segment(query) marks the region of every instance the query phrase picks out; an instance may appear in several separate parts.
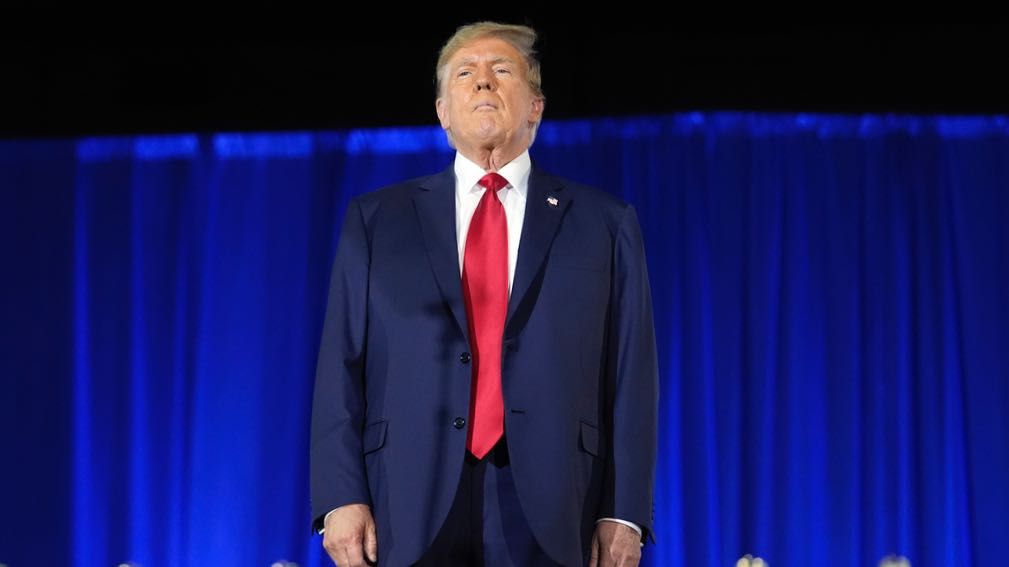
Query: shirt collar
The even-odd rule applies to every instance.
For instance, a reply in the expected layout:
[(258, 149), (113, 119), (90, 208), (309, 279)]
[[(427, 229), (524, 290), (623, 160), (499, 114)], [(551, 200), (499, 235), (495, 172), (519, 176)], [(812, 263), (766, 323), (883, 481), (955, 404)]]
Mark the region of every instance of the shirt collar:
[[(456, 179), (456, 190), (459, 197), (470, 193), (482, 191), (476, 184), (487, 172), (479, 165), (457, 152), (454, 167)], [(498, 173), (508, 180), (511, 186), (520, 198), (525, 199), (528, 187), (528, 180), (531, 169), (531, 160), (527, 150), (499, 169)]]

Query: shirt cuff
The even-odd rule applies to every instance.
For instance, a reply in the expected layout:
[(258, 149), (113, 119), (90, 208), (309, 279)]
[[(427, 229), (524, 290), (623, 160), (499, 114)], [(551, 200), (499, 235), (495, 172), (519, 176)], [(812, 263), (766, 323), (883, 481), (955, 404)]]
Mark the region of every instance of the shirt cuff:
[(321, 535), (325, 533), (325, 529), (326, 521), (330, 515), (336, 511), (336, 509), (333, 509), (324, 516), (323, 527), (317, 532)]
[(613, 518), (601, 518), (596, 521), (596, 525), (600, 522), (607, 521), (614, 522), (625, 525), (633, 529), (638, 533), (639, 537), (643, 537), (643, 532), (641, 528), (636, 524), (632, 522), (624, 520)]

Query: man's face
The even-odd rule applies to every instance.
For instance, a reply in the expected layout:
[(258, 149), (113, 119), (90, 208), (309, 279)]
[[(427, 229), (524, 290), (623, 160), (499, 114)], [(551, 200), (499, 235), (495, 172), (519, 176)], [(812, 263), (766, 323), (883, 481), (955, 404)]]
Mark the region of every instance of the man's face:
[(450, 59), (441, 94), (435, 105), (442, 127), (451, 131), (453, 141), (458, 149), (497, 148), (517, 145), (523, 149), (528, 146), (531, 124), (539, 120), (543, 110), (543, 100), (534, 97), (527, 81), (525, 61), (519, 51), (501, 39), (489, 37), (475, 40), (460, 48)]

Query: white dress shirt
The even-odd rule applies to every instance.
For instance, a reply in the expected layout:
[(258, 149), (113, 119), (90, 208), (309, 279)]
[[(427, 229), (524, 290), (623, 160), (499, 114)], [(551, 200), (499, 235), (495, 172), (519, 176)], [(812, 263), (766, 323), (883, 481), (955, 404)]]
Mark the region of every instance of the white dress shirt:
[[(503, 188), (498, 190), (497, 195), (503, 206), (506, 215), (508, 248), (508, 293), (510, 297), (516, 264), (525, 210), (531, 161), (527, 150), (496, 172), (510, 183)], [(456, 181), (456, 230), (460, 276), (463, 270), (466, 240), (471, 219), (486, 189), (477, 183), (487, 173), (484, 169), (457, 152), (454, 166)]]
[[(528, 191), (528, 182), (531, 169), (531, 160), (527, 150), (502, 167), (497, 172), (510, 183), (497, 191), (497, 195), (503, 206), (506, 216), (508, 247), (508, 293), (510, 297), (517, 261)], [(463, 270), (464, 264), (466, 237), (472, 217), (486, 189), (477, 183), (487, 173), (482, 167), (457, 152), (454, 164), (454, 169), (456, 180), (456, 230), (460, 278)], [(627, 525), (641, 535), (642, 529), (633, 522), (612, 518), (601, 518), (597, 522), (610, 521)]]

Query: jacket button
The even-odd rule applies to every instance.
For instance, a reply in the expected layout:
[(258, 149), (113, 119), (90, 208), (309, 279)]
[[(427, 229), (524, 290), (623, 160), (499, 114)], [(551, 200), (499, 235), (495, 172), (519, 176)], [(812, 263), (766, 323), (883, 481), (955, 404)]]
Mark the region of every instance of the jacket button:
[(460, 361), (465, 364), (470, 362), (472, 357), (470, 353), (468, 352), (463, 352), (460, 356)]
[(460, 417), (458, 417), (454, 419), (453, 424), (456, 429), (461, 429), (465, 426), (466, 422), (466, 420)]

